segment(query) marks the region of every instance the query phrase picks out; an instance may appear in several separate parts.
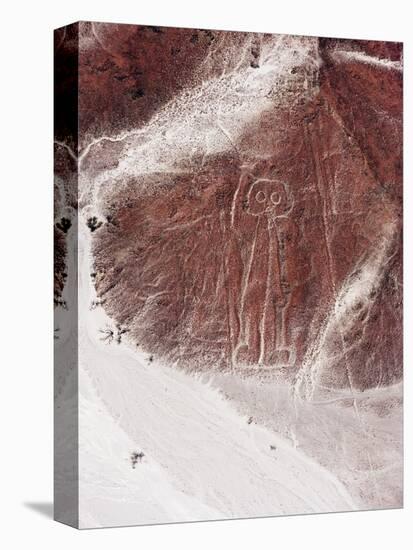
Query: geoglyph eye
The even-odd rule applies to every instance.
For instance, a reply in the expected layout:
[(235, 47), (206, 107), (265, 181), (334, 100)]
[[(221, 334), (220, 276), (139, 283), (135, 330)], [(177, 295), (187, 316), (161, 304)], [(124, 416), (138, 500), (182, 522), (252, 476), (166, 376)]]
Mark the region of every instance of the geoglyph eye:
[(281, 204), (280, 203), (282, 198), (280, 193), (278, 192), (272, 192), (270, 198), (271, 198), (271, 202), (275, 205)]
[(256, 201), (260, 203), (262, 203), (266, 201), (266, 195), (263, 190), (259, 190), (256, 194), (255, 197)]

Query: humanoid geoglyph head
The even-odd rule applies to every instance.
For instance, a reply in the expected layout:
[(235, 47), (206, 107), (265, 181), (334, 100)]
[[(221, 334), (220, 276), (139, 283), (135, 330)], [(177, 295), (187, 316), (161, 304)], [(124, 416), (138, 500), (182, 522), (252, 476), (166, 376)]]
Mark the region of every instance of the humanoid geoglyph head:
[(278, 181), (261, 179), (254, 182), (250, 188), (248, 195), (248, 212), (253, 215), (257, 216), (265, 214), (272, 218), (288, 215), (292, 207), (292, 201), (285, 184)]

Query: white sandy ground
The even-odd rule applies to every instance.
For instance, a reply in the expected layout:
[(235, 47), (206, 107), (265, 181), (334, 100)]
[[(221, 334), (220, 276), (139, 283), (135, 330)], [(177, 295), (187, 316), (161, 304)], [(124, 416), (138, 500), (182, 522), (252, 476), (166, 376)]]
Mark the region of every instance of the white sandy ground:
[[(101, 308), (89, 309), (94, 293), (89, 276), (91, 269), (88, 250), (88, 235), (81, 233), (79, 254), (80, 382), (80, 527), (91, 527), (214, 519), (349, 510), (356, 508), (352, 498), (337, 478), (296, 448), (290, 440), (255, 424), (248, 424), (246, 416), (241, 415), (210, 385), (174, 369), (152, 363), (125, 343), (103, 343), (99, 329), (112, 325)], [(133, 451), (142, 451), (146, 456), (133, 468), (129, 457)]]

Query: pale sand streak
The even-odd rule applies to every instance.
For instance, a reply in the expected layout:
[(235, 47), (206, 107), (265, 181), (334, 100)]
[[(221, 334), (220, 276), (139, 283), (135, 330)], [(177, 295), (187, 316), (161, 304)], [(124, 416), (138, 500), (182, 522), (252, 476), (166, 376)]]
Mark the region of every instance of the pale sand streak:
[(393, 61), (385, 58), (381, 58), (369, 55), (363, 52), (356, 51), (340, 50), (336, 50), (332, 52), (333, 59), (334, 57), (339, 61), (345, 62), (349, 62), (354, 61), (379, 67), (385, 69), (400, 71), (400, 73), (403, 69), (403, 63), (400, 61)]

